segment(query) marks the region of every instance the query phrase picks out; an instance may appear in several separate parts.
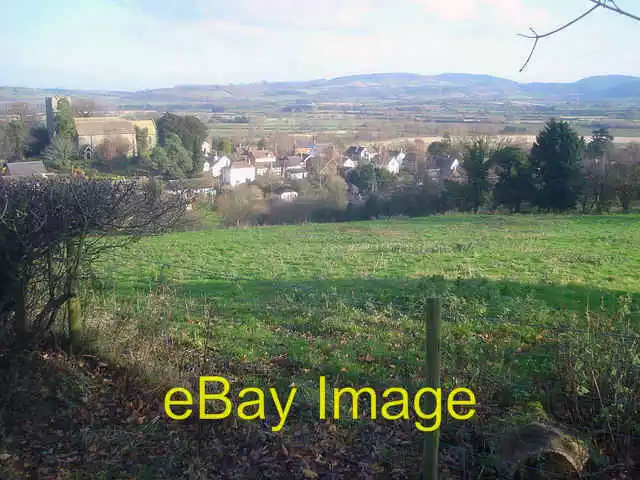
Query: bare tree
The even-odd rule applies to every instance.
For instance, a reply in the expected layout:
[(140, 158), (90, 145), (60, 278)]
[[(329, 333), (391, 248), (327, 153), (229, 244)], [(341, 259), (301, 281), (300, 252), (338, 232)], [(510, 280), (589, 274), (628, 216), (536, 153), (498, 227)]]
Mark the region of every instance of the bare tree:
[(29, 125), (33, 124), (36, 119), (36, 113), (30, 106), (27, 102), (13, 102), (6, 107), (7, 114), (12, 117), (24, 122)]
[(588, 0), (595, 5), (582, 14), (563, 25), (549, 32), (543, 34), (539, 34), (531, 26), (530, 29), (533, 35), (527, 34), (517, 34), (521, 37), (533, 40), (532, 48), (529, 55), (520, 70), (520, 72), (524, 71), (530, 62), (532, 58), (540, 40), (549, 37), (566, 29), (589, 15), (600, 8), (609, 10), (637, 21), (640, 21), (640, 17), (633, 14), (618, 7), (615, 0)]
[(0, 259), (0, 338), (4, 341), (15, 338), (22, 342), (39, 338), (51, 328), (65, 305), (71, 343), (76, 339), (80, 328), (80, 305), (78, 299), (78, 282), (94, 260), (106, 249), (121, 246), (144, 235), (165, 231), (183, 215), (185, 203), (181, 196), (164, 199), (157, 185), (153, 183), (141, 184), (130, 181), (90, 180), (71, 177), (58, 177), (53, 179), (0, 179), (0, 242), (3, 246)]
[(99, 108), (97, 104), (94, 100), (87, 98), (80, 98), (78, 99), (74, 99), (72, 107), (73, 107), (74, 115), (78, 117), (89, 117), (94, 116), (96, 112)]
[(111, 161), (117, 158), (123, 157), (127, 155), (131, 148), (129, 141), (125, 137), (116, 135), (106, 137), (97, 149), (97, 156), (98, 160), (107, 161)]

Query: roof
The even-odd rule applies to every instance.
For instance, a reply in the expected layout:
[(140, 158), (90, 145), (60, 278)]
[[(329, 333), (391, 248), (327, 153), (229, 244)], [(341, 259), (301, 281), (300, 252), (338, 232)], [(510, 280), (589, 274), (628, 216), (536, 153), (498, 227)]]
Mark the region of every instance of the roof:
[(105, 117), (88, 117), (86, 118), (75, 118), (76, 129), (78, 136), (110, 135), (117, 134), (134, 134), (135, 132), (133, 122), (125, 119)]
[(318, 143), (313, 146), (314, 150), (324, 150), (329, 149), (333, 147), (333, 144), (329, 142), (324, 142), (326, 143)]
[(232, 169), (251, 168), (254, 166), (249, 163), (250, 162), (243, 161), (239, 161), (241, 162), (235, 162), (231, 164), (230, 168)]
[(273, 154), (271, 151), (264, 149), (249, 149), (249, 153), (256, 157), (256, 158), (273, 156)]
[(432, 157), (432, 164), (435, 168), (446, 169), (450, 168), (454, 160), (452, 157), (448, 156), (437, 155)]
[(249, 150), (249, 157), (253, 159), (253, 161), (258, 163), (265, 162), (272, 162), (276, 160), (276, 159), (272, 152), (265, 150)]
[(283, 165), (288, 167), (293, 166), (301, 166), (302, 162), (303, 161), (299, 158), (301, 157), (293, 156), (288, 156), (280, 159), (278, 163), (279, 165)]
[(332, 143), (320, 143), (314, 145), (309, 157), (314, 158), (320, 156), (327, 153), (332, 153), (333, 145)]
[(42, 161), (30, 161), (28, 162), (24, 162), (6, 163), (8, 174), (13, 177), (19, 177), (42, 176), (48, 173)]
[(361, 155), (362, 153), (366, 148), (367, 147), (361, 146), (350, 146), (345, 153), (347, 155)]

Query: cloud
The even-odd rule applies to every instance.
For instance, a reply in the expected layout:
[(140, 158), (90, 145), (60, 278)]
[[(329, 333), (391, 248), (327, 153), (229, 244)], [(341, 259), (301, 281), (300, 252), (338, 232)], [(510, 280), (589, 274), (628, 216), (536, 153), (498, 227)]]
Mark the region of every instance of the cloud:
[(110, 0), (127, 8), (132, 8), (148, 16), (162, 19), (198, 21), (203, 20), (231, 20), (250, 25), (258, 25), (292, 29), (306, 28), (316, 29), (362, 28), (382, 9), (381, 0), (325, 0), (321, 2), (302, 0), (235, 0), (231, 2), (224, 0), (192, 0), (188, 1), (162, 0)]
[[(0, 58), (0, 83), (9, 84), (103, 88), (142, 88), (190, 83), (219, 84), (268, 80), (299, 80), (361, 73), (403, 71), (429, 74), (449, 71), (492, 74), (522, 80), (564, 80), (608, 71), (634, 74), (639, 72), (638, 57), (618, 51), (621, 45), (638, 44), (640, 32), (634, 24), (614, 15), (592, 16), (565, 33), (541, 42), (533, 63), (524, 74), (516, 73), (532, 47), (529, 41), (515, 37), (530, 25), (543, 33), (582, 12), (579, 2), (564, 3), (557, 0), (361, 0), (326, 0), (322, 3), (304, 0), (62, 0), (34, 17), (37, 0), (24, 0), (23, 9), (16, 2), (0, 22), (0, 41), (17, 46)], [(67, 45), (61, 58), (58, 45)]]
[(485, 20), (495, 23), (511, 25), (515, 27), (520, 27), (549, 19), (548, 13), (543, 9), (529, 6), (522, 0), (451, 0), (447, 1), (437, 0), (413, 0), (415, 4), (421, 7), (428, 12), (437, 15), (446, 21), (453, 22)]
[(455, 0), (445, 2), (441, 0), (414, 0), (416, 4), (423, 8), (428, 12), (436, 15), (447, 21), (463, 21), (472, 19), (476, 17), (478, 13), (478, 0)]

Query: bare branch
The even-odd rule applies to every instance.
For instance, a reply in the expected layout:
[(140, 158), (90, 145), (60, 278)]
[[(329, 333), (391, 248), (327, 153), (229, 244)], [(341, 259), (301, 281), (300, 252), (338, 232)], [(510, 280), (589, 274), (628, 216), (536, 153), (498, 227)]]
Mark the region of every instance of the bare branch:
[(637, 16), (627, 11), (623, 10), (619, 8), (614, 0), (598, 0), (589, 0), (597, 6), (601, 6), (606, 9), (613, 11), (621, 15), (626, 16), (640, 22), (640, 16)]
[(519, 71), (523, 72), (529, 64), (538, 45), (539, 40), (553, 35), (569, 27), (578, 22), (601, 7), (638, 21), (640, 21), (640, 17), (637, 16), (619, 8), (614, 0), (589, 0), (595, 5), (582, 14), (563, 25), (549, 32), (542, 34), (538, 34), (531, 26), (530, 29), (533, 35), (518, 34), (518, 36), (529, 39), (534, 40), (532, 48), (525, 62)]

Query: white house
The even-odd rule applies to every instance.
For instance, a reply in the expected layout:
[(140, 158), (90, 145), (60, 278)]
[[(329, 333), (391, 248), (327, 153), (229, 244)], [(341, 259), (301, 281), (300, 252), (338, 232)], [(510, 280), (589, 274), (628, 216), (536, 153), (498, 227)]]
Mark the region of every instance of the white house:
[(272, 170), (277, 160), (274, 154), (266, 150), (253, 150), (249, 152), (249, 157), (251, 161), (255, 166), (257, 175), (265, 175)]
[(201, 150), (202, 152), (205, 156), (209, 156), (211, 152), (211, 145), (209, 142), (205, 141), (203, 141), (201, 146)]
[(368, 151), (366, 147), (362, 146), (351, 146), (346, 150), (345, 155), (353, 160), (358, 162), (367, 161), (372, 161), (372, 154)]
[(278, 195), (280, 199), (280, 200), (287, 201), (292, 201), (298, 197), (298, 192), (291, 190), (285, 190)]
[(285, 174), (286, 177), (290, 179), (296, 179), (298, 180), (303, 179), (308, 177), (309, 172), (303, 167), (296, 167), (294, 168), (287, 168)]
[(392, 156), (384, 167), (388, 171), (394, 174), (398, 174), (402, 165), (404, 159), (405, 159), (406, 155), (404, 152), (400, 152), (398, 155)]
[(220, 157), (215, 156), (212, 160), (205, 160), (203, 167), (203, 173), (210, 173), (211, 176), (216, 177), (220, 177), (223, 168), (230, 166), (231, 162), (230, 158), (226, 156)]
[(226, 185), (235, 186), (246, 183), (255, 181), (256, 175), (256, 170), (255, 166), (245, 162), (241, 163), (234, 163), (229, 166), (222, 169), (222, 183)]
[(51, 176), (53, 175), (48, 173), (42, 161), (29, 161), (27, 162), (6, 163), (6, 175), (13, 177), (44, 177)]

